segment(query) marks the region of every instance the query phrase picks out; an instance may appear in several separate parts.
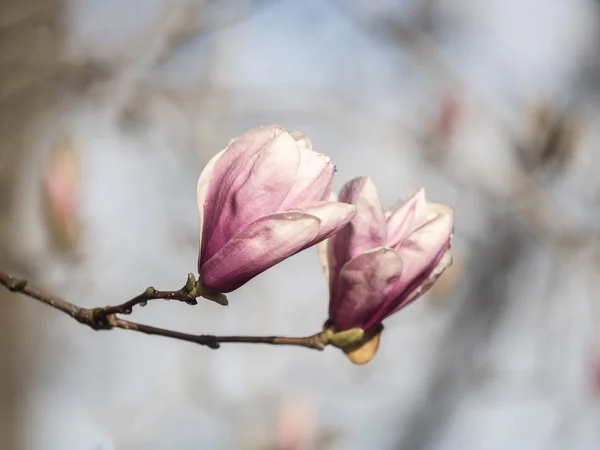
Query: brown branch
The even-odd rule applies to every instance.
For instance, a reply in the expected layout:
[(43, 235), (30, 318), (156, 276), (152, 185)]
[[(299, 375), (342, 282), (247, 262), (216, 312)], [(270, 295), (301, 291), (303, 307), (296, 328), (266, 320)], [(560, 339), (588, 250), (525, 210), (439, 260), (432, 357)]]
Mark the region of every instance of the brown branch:
[(177, 300), (192, 305), (197, 305), (197, 300), (196, 299), (197, 295), (195, 290), (196, 282), (194, 275), (190, 273), (185, 286), (179, 290), (175, 291), (158, 291), (152, 287), (148, 287), (143, 293), (122, 304), (113, 306), (106, 306), (103, 309), (106, 314), (130, 314), (134, 306), (145, 306), (149, 300), (156, 300), (160, 299), (165, 300)]
[(259, 344), (299, 346), (321, 350), (327, 345), (323, 341), (324, 333), (318, 333), (312, 336), (302, 337), (261, 336), (225, 336), (203, 335), (195, 335), (158, 328), (121, 319), (112, 314), (109, 320), (112, 327), (135, 331), (151, 335), (155, 335), (172, 338), (207, 346), (214, 349), (218, 349), (222, 343), (240, 343)]
[(322, 350), (327, 344), (329, 334), (325, 331), (306, 337), (256, 336), (230, 336), (196, 335), (169, 330), (130, 321), (119, 318), (116, 314), (130, 314), (135, 306), (143, 306), (150, 300), (162, 299), (167, 300), (177, 300), (193, 305), (197, 304), (195, 287), (196, 283), (194, 276), (190, 274), (184, 287), (176, 291), (158, 291), (150, 287), (143, 293), (119, 305), (90, 308), (84, 308), (48, 293), (30, 285), (26, 279), (18, 279), (0, 269), (0, 284), (6, 287), (9, 291), (19, 293), (37, 300), (72, 317), (79, 322), (95, 330), (109, 330), (117, 328), (152, 335), (161, 336), (206, 346), (213, 349), (218, 349), (222, 343), (242, 343), (299, 346), (318, 350)]

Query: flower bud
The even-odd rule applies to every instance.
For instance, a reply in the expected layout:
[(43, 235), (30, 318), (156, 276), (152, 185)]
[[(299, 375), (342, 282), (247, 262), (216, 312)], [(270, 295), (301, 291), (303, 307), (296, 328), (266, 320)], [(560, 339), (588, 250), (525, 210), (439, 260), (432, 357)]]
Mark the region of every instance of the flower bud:
[(348, 223), (355, 213), (355, 206), (327, 200), (330, 194), (334, 170), (330, 157), (313, 151), (310, 141), (304, 133), (288, 133), (280, 126), (269, 126), (247, 131), (233, 141), (207, 164), (198, 181), (198, 203), (201, 221), (200, 251), (198, 266), (200, 283), (211, 291), (225, 293), (235, 290), (262, 272), (290, 256), (331, 236)]
[(385, 318), (414, 301), (428, 290), (451, 263), (450, 240), (453, 230), (453, 212), (448, 206), (426, 202), (424, 189), (420, 190), (393, 211), (384, 212), (375, 187), (369, 178), (358, 178), (347, 183), (339, 194), (340, 201), (356, 205), (356, 214), (347, 227), (319, 245), (319, 252), (330, 289), (329, 315), (334, 329), (340, 331), (358, 328), (367, 331), (380, 324)]

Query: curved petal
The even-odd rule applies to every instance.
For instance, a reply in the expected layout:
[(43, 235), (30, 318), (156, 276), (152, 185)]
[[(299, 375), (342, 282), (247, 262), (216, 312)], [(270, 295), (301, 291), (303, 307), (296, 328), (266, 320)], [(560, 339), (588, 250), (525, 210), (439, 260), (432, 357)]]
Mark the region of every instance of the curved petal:
[(280, 208), (282, 211), (290, 208), (300, 203), (312, 201), (323, 201), (330, 195), (334, 172), (334, 167), (329, 156), (312, 151), (312, 145), (307, 136), (303, 133), (296, 132), (291, 134), (296, 141), (300, 152), (300, 161), (294, 182), (286, 198), (283, 202)]
[(452, 255), (448, 246), (441, 251), (441, 257), (436, 258), (437, 262), (433, 265), (433, 269), (425, 273), (422, 279), (417, 280), (418, 287), (410, 290), (410, 295), (404, 299), (392, 312), (393, 313), (399, 310), (427, 292), (435, 283), (445, 270), (451, 266), (453, 261)]
[[(334, 280), (333, 274), (330, 268), (335, 266), (335, 260), (334, 253), (332, 250), (332, 240), (333, 239), (329, 238), (322, 241), (317, 244), (317, 249), (318, 255), (324, 274), (324, 276), (328, 284), (331, 293), (331, 287)], [(329, 196), (328, 201), (337, 201), (338, 197), (336, 193), (332, 192)]]
[(226, 150), (226, 148), (215, 155), (205, 166), (198, 180), (197, 187), (197, 201), (199, 213), (200, 225), (200, 252), (202, 252), (203, 242), (204, 217), (206, 208), (208, 207), (206, 200), (210, 181), (216, 164)]
[(319, 233), (312, 242), (308, 243), (305, 248), (312, 246), (333, 235), (346, 226), (351, 219), (356, 215), (356, 206), (345, 203), (324, 201), (318, 201), (302, 204), (289, 210), (290, 212), (294, 211), (298, 211), (313, 215), (319, 218), (321, 222)]
[[(349, 224), (332, 237), (332, 247), (335, 257), (335, 265), (331, 266), (332, 277), (336, 278), (343, 265), (350, 260), (362, 253), (385, 245), (386, 233), (386, 223), (383, 209), (375, 186), (367, 176), (349, 181), (342, 189), (339, 194), (339, 201), (356, 205), (356, 214)], [(332, 287), (332, 298), (336, 297), (337, 282)]]
[[(244, 132), (243, 134), (231, 140), (226, 148), (217, 154), (209, 163), (215, 161), (209, 172), (209, 179), (217, 181), (215, 183), (207, 184), (204, 200), (205, 205), (202, 224), (204, 237), (204, 241), (214, 228), (214, 222), (218, 217), (218, 212), (221, 207), (220, 202), (225, 201), (222, 195), (223, 187), (228, 185), (228, 180), (238, 173), (231, 170), (234, 166), (241, 167), (261, 149), (278, 135), (285, 132), (284, 128), (278, 125), (273, 125), (249, 130)], [(203, 175), (208, 169), (204, 168)]]
[(430, 266), (442, 249), (447, 246), (451, 236), (453, 228), (453, 218), (452, 214), (441, 214), (420, 227), (409, 235), (395, 250), (399, 253), (405, 263), (402, 279), (402, 283), (410, 284), (412, 279), (416, 277), (425, 269)]
[(410, 285), (401, 290), (394, 288), (388, 295), (385, 301), (385, 305), (373, 316), (370, 322), (365, 325), (369, 326), (373, 326), (381, 322), (387, 317), (412, 303), (428, 291), (442, 274), (452, 263), (452, 256), (449, 250), (449, 245), (442, 249), (431, 266), (426, 269), (414, 279)]
[[(203, 249), (202, 262), (206, 262), (214, 255), (238, 232), (246, 226), (260, 218), (277, 212), (292, 186), (299, 165), (299, 153), (294, 139), (287, 133), (280, 133), (250, 158), (241, 157), (228, 169), (229, 173), (220, 180), (214, 174), (210, 184), (208, 202), (213, 200), (215, 206), (209, 206), (213, 211), (213, 221), (204, 229), (210, 233), (205, 241), (206, 245)], [(216, 194), (212, 199), (209, 197), (214, 185)]]
[(326, 281), (331, 293), (331, 287), (333, 280), (331, 269), (332, 266), (335, 265), (334, 254), (332, 250), (331, 242), (331, 238), (323, 240), (316, 245), (318, 255), (324, 275)]
[(347, 183), (342, 189), (339, 194), (339, 201), (356, 205), (356, 214), (350, 225), (336, 241), (343, 242), (343, 246), (348, 248), (348, 257), (344, 260), (346, 261), (366, 251), (379, 247), (384, 246), (387, 232), (387, 226), (383, 209), (376, 188), (369, 177), (361, 177), (353, 180)]
[(241, 157), (254, 154), (279, 135), (285, 133), (285, 129), (278, 125), (273, 125), (249, 130), (238, 137), (232, 140), (224, 150), (226, 152), (219, 165), (216, 171), (216, 178), (219, 179), (224, 176), (228, 168)]
[(429, 209), (425, 194), (425, 190), (421, 188), (414, 194), (389, 213), (387, 220), (387, 244), (391, 247), (395, 247), (412, 231), (420, 225), (434, 218), (436, 213), (432, 214)]
[(307, 242), (311, 242), (319, 232), (320, 221), (317, 217), (299, 212), (288, 212), (274, 214), (260, 218), (243, 229), (209, 260), (199, 267), (200, 279), (205, 286), (213, 290), (225, 293), (233, 291), (267, 269), (303, 249)]
[(374, 325), (397, 310), (407, 305), (425, 292), (424, 285), (429, 277), (435, 272), (440, 272), (433, 280), (434, 282), (445, 268), (444, 264), (452, 262), (444, 258), (450, 247), (450, 240), (453, 224), (452, 215), (442, 214), (412, 233), (396, 250), (404, 262), (404, 267), (402, 275), (395, 285), (385, 301), (385, 305), (373, 319)]
[(330, 305), (329, 314), (335, 328), (339, 331), (355, 328), (368, 329), (365, 324), (369, 324), (373, 316), (380, 310), (387, 295), (402, 274), (402, 260), (397, 253), (388, 248), (379, 248), (362, 254), (351, 260), (343, 266), (338, 279), (338, 296)]
[[(219, 216), (219, 212), (222, 207), (222, 203), (226, 201), (225, 195), (223, 195), (224, 187), (228, 185), (229, 180), (237, 174), (237, 170), (230, 170), (236, 166), (241, 168), (263, 147), (278, 135), (285, 132), (284, 128), (278, 125), (274, 125), (249, 130), (231, 141), (226, 148), (213, 157), (203, 171), (200, 177), (197, 190), (199, 207), (202, 206), (201, 221), (201, 259), (206, 253), (206, 243), (210, 238), (215, 227), (215, 223)], [(211, 179), (216, 181), (210, 183)]]
[(446, 205), (427, 202), (425, 195), (425, 190), (422, 188), (411, 197), (399, 206), (396, 210), (392, 211), (387, 220), (387, 245), (393, 248), (397, 247), (410, 233), (440, 215), (447, 214), (452, 215), (452, 209)]

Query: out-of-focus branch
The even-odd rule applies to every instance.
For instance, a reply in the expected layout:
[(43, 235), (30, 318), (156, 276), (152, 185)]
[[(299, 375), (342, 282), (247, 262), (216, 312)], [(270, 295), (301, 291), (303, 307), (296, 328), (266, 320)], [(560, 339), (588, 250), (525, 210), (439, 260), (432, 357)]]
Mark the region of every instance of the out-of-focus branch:
[[(415, 63), (416, 67), (431, 83), (433, 87), (437, 87), (440, 83), (444, 85), (451, 85), (461, 82), (461, 77), (454, 69), (440, 46), (423, 30), (413, 22), (409, 23), (391, 15), (369, 15), (364, 3), (354, 1), (340, 0), (329, 0), (329, 3), (368, 35), (392, 45), (392, 48), (400, 49), (411, 57)], [(422, 4), (416, 16), (424, 21), (427, 16), (431, 16), (431, 11), (435, 6), (430, 0)]]
[(205, 27), (202, 10), (205, 6), (203, 1), (196, 1), (182, 5), (175, 3), (167, 4), (164, 13), (156, 27), (159, 33), (160, 39), (153, 51), (146, 55), (148, 67), (163, 63), (170, 58), (178, 47), (185, 42), (193, 38), (202, 32)]
[[(233, 5), (220, 2), (218, 7), (222, 10), (230, 10), (230, 14), (222, 13), (216, 15), (210, 13), (210, 5), (204, 0), (192, 0), (182, 4), (175, 2), (167, 3), (164, 12), (155, 27), (160, 38), (156, 46), (145, 58), (148, 58), (146, 66), (149, 67), (161, 64), (167, 61), (182, 44), (201, 35), (209, 35), (224, 28), (234, 25), (252, 16), (263, 8), (274, 3), (274, 0), (246, 1), (235, 1)], [(226, 17), (218, 17), (222, 15)]]
[(329, 334), (325, 331), (307, 337), (257, 336), (230, 336), (196, 335), (169, 330), (130, 321), (119, 318), (117, 314), (130, 314), (135, 306), (144, 306), (148, 301), (161, 299), (168, 300), (177, 300), (193, 305), (197, 303), (194, 289), (195, 281), (194, 276), (190, 274), (184, 287), (175, 291), (158, 291), (150, 287), (141, 294), (124, 303), (118, 305), (92, 308), (84, 308), (34, 287), (30, 285), (26, 279), (20, 279), (0, 270), (0, 284), (9, 290), (37, 300), (70, 316), (79, 322), (95, 330), (111, 330), (117, 328), (189, 342), (215, 349), (219, 348), (222, 343), (241, 343), (279, 345), (299, 346), (318, 350), (322, 350), (327, 344)]

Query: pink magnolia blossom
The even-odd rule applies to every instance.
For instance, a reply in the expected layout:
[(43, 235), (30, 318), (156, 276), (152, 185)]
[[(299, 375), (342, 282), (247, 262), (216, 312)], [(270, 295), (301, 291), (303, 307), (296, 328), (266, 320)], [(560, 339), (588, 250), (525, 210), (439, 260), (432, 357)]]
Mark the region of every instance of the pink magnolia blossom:
[(356, 205), (356, 214), (348, 226), (332, 237), (319, 245), (319, 252), (330, 290), (329, 315), (335, 329), (341, 331), (356, 328), (366, 330), (381, 323), (385, 318), (414, 301), (431, 287), (444, 270), (452, 263), (449, 251), (453, 227), (453, 212), (448, 206), (426, 202), (424, 189), (420, 190), (393, 211), (384, 212), (375, 187), (369, 178), (358, 178), (347, 183), (340, 192), (339, 200)]
[(67, 249), (76, 244), (80, 233), (81, 223), (81, 208), (80, 199), (81, 171), (78, 151), (73, 142), (62, 142), (53, 148), (44, 170), (43, 189), (44, 204), (52, 236), (58, 244)]
[(290, 256), (331, 236), (347, 224), (355, 214), (355, 206), (328, 200), (335, 169), (329, 157), (312, 151), (310, 141), (304, 133), (289, 133), (279, 126), (268, 126), (247, 131), (233, 141), (207, 164), (198, 181), (198, 203), (201, 222), (200, 249), (198, 267), (202, 286), (216, 292), (226, 293), (235, 290), (262, 272)]

